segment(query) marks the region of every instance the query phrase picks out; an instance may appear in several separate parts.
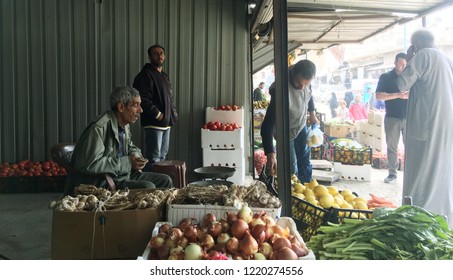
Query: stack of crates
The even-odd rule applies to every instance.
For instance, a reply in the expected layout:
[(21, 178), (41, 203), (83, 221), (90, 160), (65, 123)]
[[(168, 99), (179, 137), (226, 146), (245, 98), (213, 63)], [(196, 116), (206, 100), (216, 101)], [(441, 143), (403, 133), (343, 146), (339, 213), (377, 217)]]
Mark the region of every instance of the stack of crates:
[(240, 108), (234, 111), (218, 110), (212, 107), (206, 107), (206, 123), (213, 122), (230, 123), (235, 123), (241, 128), (230, 131), (212, 131), (208, 129), (201, 129), (201, 139), (203, 154), (203, 166), (217, 166), (234, 167), (236, 170), (233, 176), (227, 179), (227, 180), (237, 184), (243, 185), (245, 181), (245, 171), (246, 167), (244, 149), (244, 109)]

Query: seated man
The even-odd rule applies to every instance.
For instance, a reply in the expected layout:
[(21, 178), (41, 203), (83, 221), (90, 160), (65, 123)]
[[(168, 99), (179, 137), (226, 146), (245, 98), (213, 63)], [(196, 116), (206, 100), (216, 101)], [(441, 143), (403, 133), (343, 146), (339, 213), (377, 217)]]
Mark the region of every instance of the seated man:
[(90, 184), (99, 187), (108, 187), (114, 184), (118, 189), (131, 188), (171, 188), (173, 184), (171, 179), (168, 175), (141, 171), (148, 161), (143, 158), (141, 150), (132, 143), (131, 139), (130, 124), (135, 123), (143, 110), (140, 105), (141, 99), (139, 92), (134, 88), (127, 86), (121, 86), (114, 89), (110, 96), (110, 104), (111, 110), (102, 114), (89, 124), (82, 134), (75, 147), (72, 155), (71, 164), (75, 171), (70, 173), (70, 183), (65, 186), (65, 195), (72, 195), (74, 187), (80, 184)]

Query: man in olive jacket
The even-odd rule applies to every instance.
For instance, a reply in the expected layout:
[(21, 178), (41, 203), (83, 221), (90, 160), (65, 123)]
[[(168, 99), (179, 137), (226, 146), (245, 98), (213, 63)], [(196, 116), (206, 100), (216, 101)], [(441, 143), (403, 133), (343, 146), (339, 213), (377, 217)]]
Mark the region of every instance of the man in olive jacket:
[(142, 109), (140, 105), (141, 99), (138, 91), (128, 86), (120, 86), (113, 90), (110, 97), (111, 110), (106, 112), (99, 116), (87, 126), (77, 143), (73, 152), (71, 162), (74, 169), (69, 176), (70, 184), (65, 185), (65, 194), (73, 194), (73, 187), (82, 184), (91, 184), (100, 187), (114, 186), (120, 189), (127, 187), (131, 189), (136, 188), (172, 188), (172, 180), (168, 175), (142, 171), (147, 161), (142, 155), (141, 150), (132, 143), (131, 139), (130, 124), (134, 123), (139, 119)]

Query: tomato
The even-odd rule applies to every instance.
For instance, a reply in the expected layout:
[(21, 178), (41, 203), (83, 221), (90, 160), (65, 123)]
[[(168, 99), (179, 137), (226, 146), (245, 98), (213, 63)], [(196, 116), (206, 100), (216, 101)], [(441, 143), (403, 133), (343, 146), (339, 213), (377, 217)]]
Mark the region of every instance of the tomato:
[(217, 125), (213, 124), (210, 128), (210, 130), (217, 130), (218, 129)]
[(225, 110), (225, 106), (224, 105), (220, 105), (217, 109), (220, 110)]
[(237, 129), (240, 127), (235, 123), (232, 124), (233, 129)]
[(214, 123), (217, 127), (219, 127), (223, 124), (221, 122), (217, 121)]
[(239, 109), (240, 107), (236, 105), (233, 105), (232, 110), (235, 111)]
[(205, 123), (202, 127), (203, 129), (207, 129), (208, 127), (207, 123), (206, 125)]
[(233, 131), (234, 130), (232, 126), (231, 125), (227, 125), (229, 126), (226, 126), (225, 130), (226, 128), (226, 131)]
[(225, 110), (231, 111), (232, 109), (233, 108), (229, 105), (226, 105), (225, 108)]
[(225, 131), (226, 129), (225, 125), (220, 125), (218, 130)]

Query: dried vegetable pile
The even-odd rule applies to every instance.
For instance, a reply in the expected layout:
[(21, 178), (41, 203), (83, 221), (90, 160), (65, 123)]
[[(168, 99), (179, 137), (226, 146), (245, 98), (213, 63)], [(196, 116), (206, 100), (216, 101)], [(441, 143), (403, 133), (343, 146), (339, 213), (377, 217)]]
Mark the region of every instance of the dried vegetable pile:
[(268, 208), (277, 208), (281, 207), (281, 203), (278, 197), (275, 196), (268, 192), (265, 183), (258, 181), (256, 181), (249, 186), (233, 185), (229, 188), (223, 185), (201, 186), (188, 186), (175, 192), (169, 200), (169, 204), (196, 204), (211, 205), (232, 206), (237, 207), (246, 203), (251, 207)]
[(50, 208), (59, 211), (65, 211), (72, 212), (76, 211), (115, 210), (119, 210), (153, 208), (157, 207), (163, 203), (169, 196), (172, 190), (164, 190), (156, 189), (145, 191), (130, 192), (130, 189), (119, 190), (112, 192), (103, 188), (98, 188), (92, 185), (82, 184), (75, 188), (75, 196), (65, 196), (62, 200), (56, 201), (52, 201), (49, 205)]

